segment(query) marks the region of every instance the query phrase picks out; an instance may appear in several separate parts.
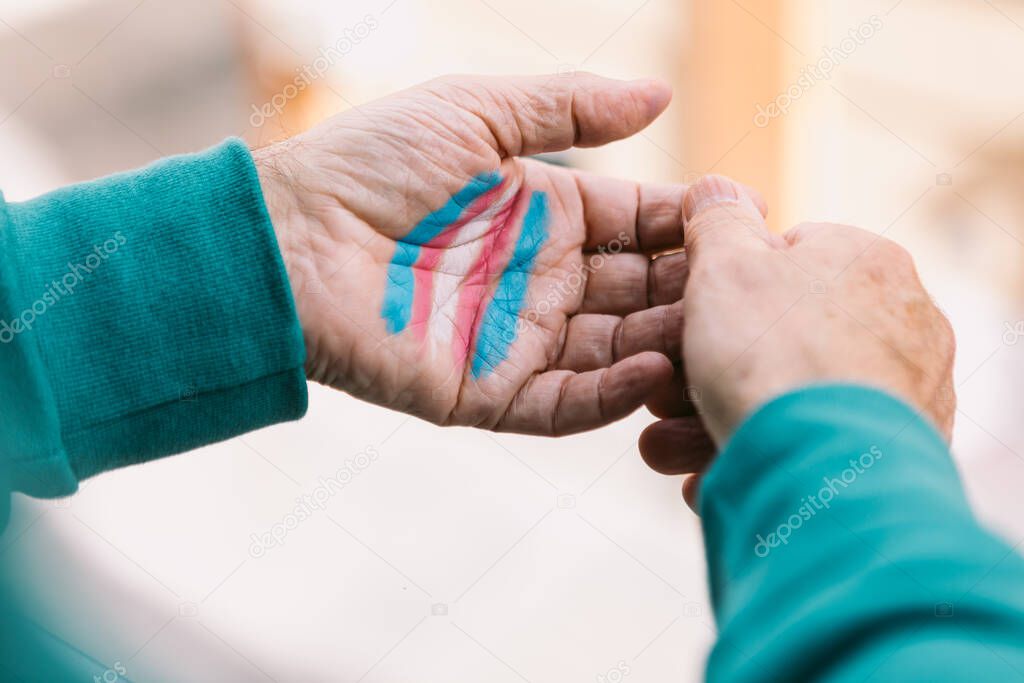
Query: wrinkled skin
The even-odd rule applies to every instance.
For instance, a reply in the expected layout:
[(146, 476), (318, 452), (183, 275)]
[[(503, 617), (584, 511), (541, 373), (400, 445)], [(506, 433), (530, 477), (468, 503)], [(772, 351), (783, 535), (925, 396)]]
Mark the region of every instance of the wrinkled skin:
[[(701, 473), (743, 420), (761, 405), (786, 392), (817, 382), (851, 382), (876, 387), (907, 401), (950, 439), (956, 407), (952, 376), (955, 347), (953, 329), (922, 286), (910, 255), (894, 242), (864, 230), (834, 224), (802, 224), (780, 236), (769, 233), (759, 211), (743, 190), (725, 178), (709, 177), (692, 187), (684, 201), (689, 272), (683, 307), (685, 322), (683, 349), (690, 391), (701, 417), (671, 415), (649, 427), (641, 437), (641, 452), (650, 466), (665, 474)], [(684, 496), (694, 506), (700, 476), (685, 481)]]
[[(653, 261), (650, 254), (682, 246), (682, 186), (645, 185), (573, 171), (520, 157), (578, 146), (596, 146), (637, 133), (662, 112), (671, 97), (667, 87), (655, 81), (623, 82), (583, 75), (518, 78), (453, 77), (437, 80), (340, 114), (307, 133), (253, 153), (292, 287), (308, 350), (308, 377), (369, 401), (441, 424), (555, 435), (595, 428), (627, 415), (670, 382), (680, 354), (681, 292), (686, 269), (681, 253)], [(540, 191), (547, 194), (550, 234), (536, 258), (515, 338), (505, 359), (484, 376), (474, 377), (470, 369), (474, 340), (451, 319), (430, 319), (425, 340), (409, 329), (391, 334), (381, 314), (390, 259), (417, 222), (443, 205), (476, 175), (499, 169), (508, 186), (511, 206)], [(467, 266), (457, 259), (433, 276), (455, 295), (471, 287), (482, 299), (472, 318), (477, 319), (493, 296), (500, 268), (487, 269), (482, 282), (469, 279)], [(567, 287), (580, 266), (615, 242), (620, 245), (574, 287)], [(490, 229), (520, 232), (521, 213), (511, 210)], [(436, 340), (433, 332), (458, 340), (453, 344)], [(557, 289), (554, 303), (537, 305)], [(458, 243), (443, 251), (466, 248)]]

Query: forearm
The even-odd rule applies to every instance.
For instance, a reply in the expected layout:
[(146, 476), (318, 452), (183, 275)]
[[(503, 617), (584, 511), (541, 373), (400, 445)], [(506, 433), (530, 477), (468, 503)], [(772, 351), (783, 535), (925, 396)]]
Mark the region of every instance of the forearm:
[(234, 140), (204, 153), (167, 159), (145, 169), (69, 187), (28, 202), (0, 204), (0, 409), (0, 455), (11, 467), (14, 488), (40, 496), (72, 493), (78, 480), (106, 470), (186, 450), (281, 420), (298, 418), (305, 410), (304, 346), (289, 287), (251, 159), (243, 144)]
[(873, 674), (880, 680), (1006, 680), (1024, 670), (1024, 657), (1014, 640), (1024, 629), (1024, 600), (1018, 587), (1024, 579), (1024, 562), (1005, 544), (985, 532), (973, 518), (946, 447), (937, 433), (903, 403), (867, 388), (829, 386), (795, 392), (767, 404), (739, 429), (706, 477), (701, 499), (713, 600), (722, 635), (709, 661), (708, 680), (864, 680)]

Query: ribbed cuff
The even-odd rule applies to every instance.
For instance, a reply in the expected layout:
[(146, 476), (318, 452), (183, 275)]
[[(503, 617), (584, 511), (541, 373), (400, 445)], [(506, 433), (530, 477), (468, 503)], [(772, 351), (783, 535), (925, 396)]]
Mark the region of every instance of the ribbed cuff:
[[(304, 344), (289, 284), (250, 154), (242, 141), (230, 140), (204, 153), (168, 158), (144, 169), (65, 188), (31, 201), (2, 208), (3, 258), (9, 274), (0, 295), (0, 335), (6, 322), (11, 343), (0, 346), (20, 382), (41, 404), (13, 427), (15, 452), (1, 453), (14, 462), (14, 487), (40, 496), (71, 493), (77, 480), (103, 471), (190, 449), (273, 423), (301, 417), (305, 411)], [(0, 410), (7, 411), (10, 398), (5, 395)]]
[(881, 500), (887, 503), (888, 522), (900, 516), (908, 523), (920, 522), (919, 515), (928, 515), (938, 499), (946, 509), (971, 519), (959, 478), (945, 442), (931, 424), (904, 402), (882, 391), (858, 385), (830, 384), (805, 388), (779, 397), (761, 407), (743, 423), (714, 462), (702, 485), (700, 505), (706, 541), (711, 587), (716, 606), (728, 613), (725, 586), (739, 578), (752, 587), (760, 584), (773, 565), (762, 558), (790, 542), (780, 535), (794, 533), (804, 540), (834, 527), (821, 525), (820, 517), (839, 528), (857, 530), (870, 523), (870, 512)]

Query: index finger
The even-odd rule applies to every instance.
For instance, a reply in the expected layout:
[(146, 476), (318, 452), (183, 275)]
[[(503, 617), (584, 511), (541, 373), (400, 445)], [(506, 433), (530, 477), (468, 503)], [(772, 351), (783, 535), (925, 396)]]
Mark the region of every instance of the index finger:
[(748, 192), (741, 186), (729, 179), (721, 176), (707, 176), (691, 187), (687, 193), (683, 203), (683, 211), (686, 221), (684, 232), (684, 242), (690, 260), (697, 260), (702, 251), (718, 248), (734, 248), (740, 246), (763, 248), (771, 246), (780, 239), (770, 233), (763, 216)]
[[(585, 251), (596, 251), (603, 249), (620, 248), (624, 251), (650, 254), (683, 248), (683, 202), (690, 188), (687, 184), (643, 183), (574, 170), (573, 174), (581, 199), (586, 229)], [(757, 191), (742, 185), (762, 215), (768, 214), (765, 202)]]

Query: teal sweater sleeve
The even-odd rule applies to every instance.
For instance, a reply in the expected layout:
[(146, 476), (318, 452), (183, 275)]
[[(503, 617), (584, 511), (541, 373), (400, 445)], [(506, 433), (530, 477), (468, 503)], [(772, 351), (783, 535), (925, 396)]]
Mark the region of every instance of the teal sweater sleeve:
[(758, 410), (734, 435), (706, 477), (701, 496), (712, 596), (721, 634), (708, 663), (709, 681), (1006, 681), (1024, 678), (1024, 561), (1009, 546), (983, 529), (972, 515), (947, 448), (935, 430), (904, 403), (878, 391), (854, 386), (831, 385), (809, 388), (780, 397)]
[(198, 447), (276, 422), (298, 418), (305, 412), (304, 344), (286, 276), (250, 154), (242, 141), (230, 140), (204, 153), (168, 158), (144, 169), (68, 187), (24, 203), (0, 202), (0, 458), (7, 467), (11, 487), (39, 497), (72, 494), (80, 480), (103, 471)]

